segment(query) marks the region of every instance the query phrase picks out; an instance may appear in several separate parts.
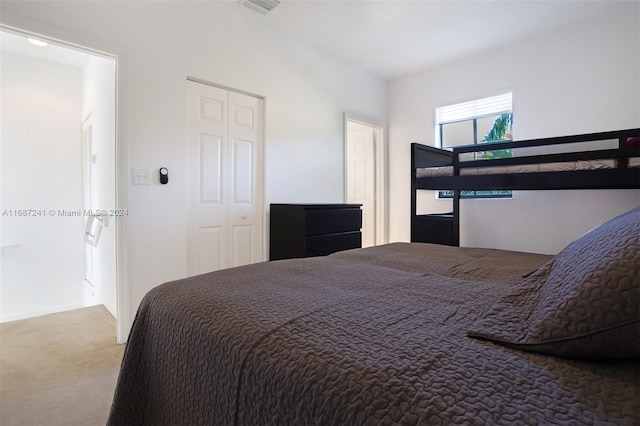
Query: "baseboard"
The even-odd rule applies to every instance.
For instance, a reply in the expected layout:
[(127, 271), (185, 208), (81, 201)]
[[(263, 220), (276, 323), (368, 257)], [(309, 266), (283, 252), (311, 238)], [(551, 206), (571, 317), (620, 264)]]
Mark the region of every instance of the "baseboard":
[(103, 305), (110, 313), (116, 320), (117, 318), (117, 310), (115, 305), (106, 303), (103, 303)]
[(66, 305), (61, 305), (55, 306), (29, 311), (7, 315), (0, 316), (0, 323), (2, 323), (20, 320), (39, 316), (57, 313), (81, 308), (84, 306), (81, 304), (68, 304)]

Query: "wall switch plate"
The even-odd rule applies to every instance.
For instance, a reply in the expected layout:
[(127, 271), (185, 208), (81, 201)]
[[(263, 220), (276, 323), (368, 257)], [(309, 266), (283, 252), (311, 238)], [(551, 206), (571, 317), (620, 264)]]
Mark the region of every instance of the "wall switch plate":
[(152, 170), (142, 169), (132, 169), (132, 183), (135, 185), (151, 185), (152, 174)]

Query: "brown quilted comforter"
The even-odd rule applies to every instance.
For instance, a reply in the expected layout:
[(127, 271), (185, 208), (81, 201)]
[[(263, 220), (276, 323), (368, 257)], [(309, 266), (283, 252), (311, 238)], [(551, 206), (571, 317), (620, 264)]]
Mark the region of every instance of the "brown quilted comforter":
[(640, 424), (638, 361), (592, 362), (570, 360), (518, 350), (466, 336), (470, 325), (513, 284), (548, 260), (550, 256), (496, 250), (455, 248), (428, 244), (395, 244), (343, 252), (325, 257), (270, 262), (224, 270), (165, 284), (150, 291), (141, 304), (129, 338), (109, 420), (112, 425), (152, 424), (189, 425), (233, 424), (238, 425), (483, 424)]

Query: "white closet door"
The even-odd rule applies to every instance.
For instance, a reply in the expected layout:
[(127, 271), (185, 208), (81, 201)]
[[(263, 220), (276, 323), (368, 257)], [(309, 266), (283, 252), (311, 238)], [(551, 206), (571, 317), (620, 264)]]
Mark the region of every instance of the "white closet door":
[(263, 232), (262, 217), (262, 154), (263, 148), (262, 137), (263, 133), (262, 124), (263, 113), (262, 108), (263, 100), (234, 92), (229, 92), (229, 145), (228, 154), (229, 188), (228, 216), (229, 232), (229, 253), (228, 266), (237, 266), (262, 261), (262, 238)]
[(255, 262), (262, 261), (263, 210), (262, 205), (262, 140), (263, 100), (200, 83), (188, 81), (187, 108), (187, 140), (188, 254), (188, 274), (192, 275)]

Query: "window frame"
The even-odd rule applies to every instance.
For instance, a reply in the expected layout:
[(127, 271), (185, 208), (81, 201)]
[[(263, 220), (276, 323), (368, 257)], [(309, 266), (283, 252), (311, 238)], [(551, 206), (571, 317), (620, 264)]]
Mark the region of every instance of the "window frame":
[[(440, 149), (451, 150), (456, 146), (462, 145), (453, 145), (450, 147), (444, 147), (444, 126), (450, 124), (472, 121), (473, 135), (473, 145), (479, 145), (486, 142), (478, 141), (478, 119), (495, 116), (501, 116), (505, 114), (511, 114), (511, 121), (513, 118), (512, 91), (498, 95), (466, 102), (458, 103), (436, 108), (435, 113), (436, 126), (438, 144)], [(454, 119), (444, 120), (441, 122), (439, 117), (442, 113), (442, 109), (451, 108), (455, 108), (467, 105), (472, 109), (476, 108), (476, 103), (486, 103), (495, 100), (503, 101), (507, 95), (511, 108), (497, 108), (494, 110), (489, 109), (487, 112), (475, 115), (464, 116)], [(497, 190), (493, 191), (481, 190), (465, 190), (460, 193), (460, 199), (513, 199), (513, 192), (509, 190)], [(453, 191), (436, 191), (436, 198), (441, 199), (453, 199)], [(511, 139), (489, 141), (492, 142), (506, 142), (511, 141)]]

